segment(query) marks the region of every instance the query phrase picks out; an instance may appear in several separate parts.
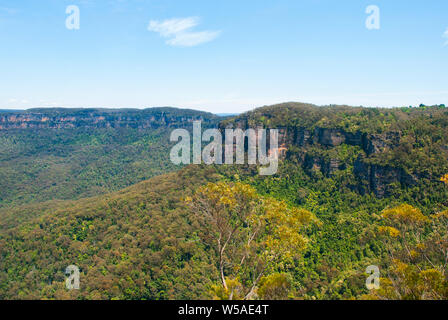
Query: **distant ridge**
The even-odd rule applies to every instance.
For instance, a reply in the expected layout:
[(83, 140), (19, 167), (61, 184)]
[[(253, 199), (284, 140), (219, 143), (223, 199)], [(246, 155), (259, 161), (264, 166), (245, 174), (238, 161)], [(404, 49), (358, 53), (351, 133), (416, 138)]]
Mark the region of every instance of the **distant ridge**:
[(89, 109), (47, 108), (37, 108), (25, 110), (10, 111), (8, 110), (0, 113), (0, 130), (11, 129), (40, 128), (72, 128), (77, 127), (100, 128), (116, 128), (120, 127), (143, 128), (171, 127), (176, 126), (184, 126), (196, 120), (205, 121), (218, 122), (220, 117), (208, 112), (168, 107), (156, 107), (158, 108), (136, 109), (99, 109), (93, 108)]
[(24, 110), (7, 109), (0, 109), (0, 113), (14, 113), (23, 112)]

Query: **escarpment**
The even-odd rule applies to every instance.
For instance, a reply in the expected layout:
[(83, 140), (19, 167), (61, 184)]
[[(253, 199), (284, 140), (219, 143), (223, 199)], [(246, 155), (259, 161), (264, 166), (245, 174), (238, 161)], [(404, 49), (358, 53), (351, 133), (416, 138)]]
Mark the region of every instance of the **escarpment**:
[[(399, 184), (403, 187), (411, 187), (415, 185), (418, 179), (428, 178), (426, 174), (414, 173), (409, 173), (406, 169), (398, 165), (392, 165), (382, 160), (386, 154), (395, 152), (402, 144), (401, 140), (403, 133), (399, 130), (386, 129), (381, 132), (370, 133), (362, 130), (350, 131), (336, 127), (326, 127), (317, 125), (311, 126), (282, 126), (276, 123), (272, 125), (266, 124), (260, 127), (279, 129), (279, 149), (283, 150), (279, 154), (284, 158), (295, 158), (302, 167), (310, 174), (318, 170), (325, 176), (331, 176), (342, 170), (351, 170), (357, 181), (352, 181), (353, 187), (361, 193), (373, 193), (378, 197), (388, 197), (393, 191), (395, 186)], [(246, 129), (252, 127), (246, 118), (242, 117), (230, 123), (225, 123), (221, 128), (228, 127)]]
[(153, 108), (144, 110), (124, 109), (119, 109), (115, 110), (109, 109), (32, 109), (24, 111), (4, 112), (0, 114), (0, 130), (13, 129), (56, 129), (79, 128), (135, 128), (140, 129), (166, 127), (175, 127), (188, 125), (195, 121), (203, 121), (218, 120), (219, 117), (209, 113), (191, 110), (186, 110), (171, 108)]
[[(354, 174), (357, 179), (356, 187), (361, 193), (372, 192), (378, 197), (388, 197), (393, 189), (393, 184), (399, 183), (404, 186), (414, 186), (418, 177), (407, 173), (405, 169), (380, 163), (372, 163), (370, 160), (374, 155), (376, 159), (381, 158), (381, 154), (392, 150), (400, 145), (400, 132), (388, 132), (380, 134), (371, 134), (360, 132), (353, 133), (338, 129), (317, 127), (313, 131), (303, 128), (284, 130), (293, 134), (293, 137), (288, 137), (287, 146), (299, 146), (299, 151), (301, 163), (307, 171), (318, 170), (327, 176), (334, 174), (337, 170), (344, 170), (351, 166)], [(358, 153), (351, 158), (340, 158), (337, 153), (331, 151), (345, 146), (355, 146)], [(310, 149), (315, 150), (321, 150), (320, 154), (316, 155), (315, 152), (309, 152)]]

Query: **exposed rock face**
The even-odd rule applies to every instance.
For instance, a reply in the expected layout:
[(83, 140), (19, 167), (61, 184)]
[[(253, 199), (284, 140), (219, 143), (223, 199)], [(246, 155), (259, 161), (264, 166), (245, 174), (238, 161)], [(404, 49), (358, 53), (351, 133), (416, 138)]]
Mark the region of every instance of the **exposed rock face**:
[(314, 142), (325, 146), (329, 146), (333, 147), (338, 146), (346, 142), (346, 137), (345, 133), (341, 130), (336, 129), (316, 128), (314, 132)]
[[(372, 165), (365, 163), (363, 158), (359, 157), (355, 162), (354, 168), (354, 172), (357, 177), (367, 183), (369, 190), (373, 191), (376, 196), (381, 198), (389, 195), (392, 188), (391, 184), (398, 183), (409, 186), (416, 184), (417, 178), (405, 172), (402, 168), (398, 168), (387, 166)], [(362, 193), (366, 191), (361, 186), (360, 190)]]
[(366, 139), (366, 135), (360, 132), (352, 133), (348, 132), (344, 132), (344, 135), (346, 143), (350, 145), (354, 145), (361, 146), (364, 144)]
[(343, 162), (342, 164), (338, 159), (332, 159), (328, 160), (317, 157), (311, 156), (307, 154), (306, 154), (304, 158), (303, 165), (306, 170), (318, 170), (322, 172), (323, 174), (328, 176), (339, 170), (343, 170), (347, 167), (346, 166)]
[(388, 132), (384, 134), (379, 134), (371, 135), (364, 141), (363, 146), (364, 151), (369, 155), (382, 152), (388, 149), (388, 148), (392, 148), (398, 146), (400, 139), (400, 132)]
[(301, 147), (302, 147), (310, 143), (311, 135), (312, 135), (310, 131), (305, 129), (299, 129), (297, 130), (296, 131), (296, 142), (295, 144)]

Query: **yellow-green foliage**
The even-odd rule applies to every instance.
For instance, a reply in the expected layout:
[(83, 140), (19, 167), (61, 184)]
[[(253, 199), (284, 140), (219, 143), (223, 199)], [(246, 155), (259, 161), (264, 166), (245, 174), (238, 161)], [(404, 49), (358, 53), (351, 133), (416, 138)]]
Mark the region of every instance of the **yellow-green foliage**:
[(259, 297), (264, 300), (284, 300), (288, 299), (292, 288), (291, 282), (292, 282), (288, 274), (282, 273), (274, 273), (263, 278), (260, 282), (260, 287), (257, 292)]
[(286, 202), (258, 195), (253, 187), (239, 182), (233, 183), (218, 182), (209, 184), (198, 189), (194, 196), (185, 198), (191, 209), (202, 221), (202, 238), (214, 249), (216, 262), (221, 278), (222, 291), (216, 290), (215, 296), (235, 298), (242, 295), (234, 295), (227, 279), (239, 279), (244, 293), (243, 298), (248, 299), (253, 298), (257, 287), (262, 277), (291, 259), (296, 257), (306, 248), (307, 240), (301, 232), (305, 226), (309, 225), (315, 218), (312, 213), (307, 210), (288, 206)]
[[(389, 258), (386, 267), (389, 277), (382, 279), (380, 288), (364, 298), (419, 300), (423, 299), (427, 300), (448, 299), (447, 263), (448, 259), (448, 240), (447, 236), (448, 226), (447, 211), (434, 215), (431, 219), (422, 214), (420, 210), (409, 205), (404, 204), (397, 207), (389, 209), (383, 211), (382, 216), (389, 223), (395, 226), (383, 226), (378, 228), (378, 232), (386, 236), (385, 245), (389, 254)], [(424, 227), (430, 223), (432, 224), (429, 230)], [(399, 237), (400, 241), (395, 240)]]
[(406, 225), (419, 225), (427, 223), (431, 220), (422, 213), (419, 209), (413, 207), (407, 204), (403, 204), (399, 206), (394, 208), (384, 210), (382, 213), (382, 217), (394, 223)]

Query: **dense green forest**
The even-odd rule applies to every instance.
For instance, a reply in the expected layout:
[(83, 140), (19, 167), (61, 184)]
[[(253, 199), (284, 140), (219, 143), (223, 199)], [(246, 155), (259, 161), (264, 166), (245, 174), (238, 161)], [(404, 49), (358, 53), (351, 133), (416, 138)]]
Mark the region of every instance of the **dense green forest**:
[[(273, 176), (260, 176), (255, 165), (191, 165), (176, 171), (169, 161), (169, 131), (162, 125), (147, 131), (136, 128), (40, 128), (52, 133), (34, 135), (36, 128), (0, 130), (1, 149), (1, 195), (3, 208), (0, 213), (0, 299), (393, 299), (448, 299), (448, 214), (448, 111), (444, 105), (383, 109), (341, 106), (317, 106), (295, 103), (266, 107), (218, 122), (210, 116), (210, 126), (251, 128), (259, 126), (280, 129), (281, 145), (285, 150), (277, 174)], [(64, 270), (69, 265), (77, 265), (82, 273), (80, 290), (66, 290)], [(382, 271), (379, 290), (368, 290), (366, 268), (375, 265)]]

